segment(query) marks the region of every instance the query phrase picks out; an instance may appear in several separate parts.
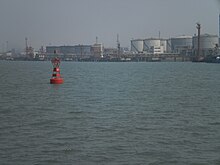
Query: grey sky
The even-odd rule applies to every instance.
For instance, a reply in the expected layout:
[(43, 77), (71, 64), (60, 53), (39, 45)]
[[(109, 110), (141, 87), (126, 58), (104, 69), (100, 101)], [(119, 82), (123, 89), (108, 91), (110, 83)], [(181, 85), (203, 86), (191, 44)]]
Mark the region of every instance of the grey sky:
[(218, 3), (214, 0), (0, 0), (0, 37), (1, 49), (7, 40), (10, 47), (23, 47), (27, 36), (32, 46), (37, 49), (42, 45), (46, 46), (50, 44), (57, 45), (93, 44), (97, 35), (100, 41), (107, 47), (116, 47), (117, 32), (120, 37), (121, 46), (130, 46), (130, 40), (133, 38), (141, 38), (158, 37), (159, 30), (162, 38), (167, 38), (182, 35), (192, 35), (196, 33), (196, 22), (200, 22), (202, 26), (202, 33), (218, 34), (218, 12), (219, 14)]

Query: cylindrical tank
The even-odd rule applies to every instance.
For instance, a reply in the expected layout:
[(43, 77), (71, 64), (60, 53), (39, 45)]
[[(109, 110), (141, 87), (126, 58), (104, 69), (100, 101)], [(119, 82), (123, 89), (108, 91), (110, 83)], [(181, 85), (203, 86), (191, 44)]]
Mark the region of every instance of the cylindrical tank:
[(134, 39), (136, 40), (131, 40), (131, 51), (136, 53), (140, 53), (143, 52), (143, 40), (141, 39)]
[[(203, 50), (211, 49), (215, 48), (218, 43), (219, 43), (218, 41), (218, 37), (217, 35), (203, 34), (204, 35), (200, 35), (200, 49)], [(193, 47), (195, 50), (198, 49), (198, 36), (194, 36), (193, 39)]]
[(144, 49), (142, 50), (147, 51), (149, 51), (152, 47), (156, 48), (154, 47), (160, 47), (161, 45), (161, 40), (160, 39), (152, 38), (148, 38), (150, 39), (145, 39), (144, 42)]
[(168, 47), (167, 40), (165, 39), (161, 39), (161, 46), (163, 47), (164, 51), (164, 52), (168, 52)]
[(173, 51), (177, 50), (179, 48), (192, 48), (192, 36), (181, 36), (177, 37), (171, 38), (171, 46)]

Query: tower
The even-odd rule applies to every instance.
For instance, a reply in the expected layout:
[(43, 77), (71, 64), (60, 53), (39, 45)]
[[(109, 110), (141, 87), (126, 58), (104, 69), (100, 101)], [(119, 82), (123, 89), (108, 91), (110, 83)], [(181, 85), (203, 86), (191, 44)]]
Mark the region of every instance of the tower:
[(27, 37), (25, 37), (25, 49), (26, 57), (28, 54), (28, 48)]
[(96, 35), (96, 44), (98, 44), (98, 37)]
[(201, 56), (200, 55), (200, 34), (201, 24), (199, 23), (197, 23), (197, 27), (196, 27), (198, 30), (198, 43), (196, 44), (198, 44), (197, 57)]
[(34, 57), (34, 49), (30, 46), (28, 46), (28, 40), (26, 36), (25, 39), (25, 53), (27, 58), (29, 59), (33, 59)]
[(119, 58), (120, 54), (120, 45), (119, 38), (119, 34), (117, 34), (117, 55)]

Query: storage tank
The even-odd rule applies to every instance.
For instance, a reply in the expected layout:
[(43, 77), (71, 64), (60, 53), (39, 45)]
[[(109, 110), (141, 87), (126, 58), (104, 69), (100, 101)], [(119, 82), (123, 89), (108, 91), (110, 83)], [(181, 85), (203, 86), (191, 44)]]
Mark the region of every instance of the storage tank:
[(166, 42), (167, 44), (167, 52), (170, 53), (172, 52), (171, 39), (171, 38), (166, 40), (168, 41)]
[(167, 53), (168, 51), (168, 47), (167, 40), (165, 39), (161, 39), (161, 46), (163, 47), (164, 51), (164, 53)]
[[(212, 49), (216, 47), (216, 44), (218, 44), (218, 37), (217, 35), (203, 34), (204, 35), (200, 35), (200, 46), (201, 50), (206, 49)], [(193, 39), (193, 47), (194, 49), (198, 49), (198, 36), (194, 36)]]
[(184, 36), (180, 36), (172, 38), (171, 39), (171, 48), (172, 52), (181, 54), (182, 55), (191, 55), (192, 47), (193, 43), (192, 42), (192, 36), (188, 36), (182, 35)]
[(188, 48), (186, 47), (191, 48), (192, 48), (192, 36), (181, 36), (177, 37), (171, 38), (171, 46), (173, 51), (177, 50), (179, 48), (185, 48), (183, 47)]
[(140, 53), (143, 52), (143, 40), (141, 39), (134, 39), (136, 40), (131, 40), (131, 51), (136, 53)]
[(160, 39), (152, 38), (148, 38), (150, 39), (145, 39), (144, 42), (144, 49), (142, 50), (147, 51), (148, 51), (152, 49), (153, 48), (159, 48), (161, 45), (161, 40)]
[[(203, 34), (204, 35), (200, 35), (200, 47), (201, 55), (207, 56), (205, 55), (211, 55), (212, 53), (219, 43), (218, 41), (218, 37), (217, 35)], [(197, 54), (198, 48), (198, 36), (194, 36), (193, 39), (193, 47), (195, 54)]]

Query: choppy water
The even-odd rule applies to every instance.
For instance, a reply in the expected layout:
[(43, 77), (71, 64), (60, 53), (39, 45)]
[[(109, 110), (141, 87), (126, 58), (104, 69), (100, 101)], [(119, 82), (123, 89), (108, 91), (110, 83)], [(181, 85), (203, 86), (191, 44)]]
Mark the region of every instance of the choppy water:
[(220, 65), (216, 64), (188, 63), (87, 63), (61, 62), (61, 73), (65, 80), (63, 85), (53, 85), (49, 84), (52, 68), (50, 62), (14, 62), (0, 61), (0, 165), (59, 165), (63, 164), (68, 165), (76, 164), (87, 165), (107, 164), (112, 165), (133, 165), (148, 164), (152, 165), (189, 164), (220, 164)]

